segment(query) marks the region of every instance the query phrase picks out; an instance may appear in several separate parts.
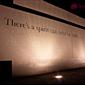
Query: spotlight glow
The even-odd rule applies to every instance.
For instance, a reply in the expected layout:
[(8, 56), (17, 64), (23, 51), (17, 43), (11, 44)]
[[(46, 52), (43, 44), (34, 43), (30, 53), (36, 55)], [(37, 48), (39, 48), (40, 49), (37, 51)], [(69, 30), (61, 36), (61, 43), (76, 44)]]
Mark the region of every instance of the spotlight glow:
[(55, 77), (56, 79), (60, 79), (64, 77), (61, 75), (56, 75)]

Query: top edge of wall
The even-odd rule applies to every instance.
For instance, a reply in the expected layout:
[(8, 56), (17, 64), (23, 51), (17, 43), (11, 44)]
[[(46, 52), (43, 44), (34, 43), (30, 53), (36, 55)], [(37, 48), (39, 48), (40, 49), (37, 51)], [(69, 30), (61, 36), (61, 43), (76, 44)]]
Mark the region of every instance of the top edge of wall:
[(65, 10), (61, 8), (57, 7), (42, 0), (14, 0), (13, 3), (24, 7), (39, 11), (40, 12), (42, 12), (50, 15), (56, 17), (66, 20), (79, 25), (84, 26), (85, 26), (85, 19), (84, 19), (80, 17)]

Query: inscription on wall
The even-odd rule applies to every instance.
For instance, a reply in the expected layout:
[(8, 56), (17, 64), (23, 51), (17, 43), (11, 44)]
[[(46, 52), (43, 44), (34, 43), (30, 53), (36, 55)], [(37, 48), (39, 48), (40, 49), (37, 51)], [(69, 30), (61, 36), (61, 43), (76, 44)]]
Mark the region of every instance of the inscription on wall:
[(78, 35), (78, 34), (68, 31), (55, 28), (47, 28), (43, 26), (43, 27), (33, 25), (28, 23), (28, 21), (25, 23), (21, 23), (17, 21), (13, 18), (5, 17), (4, 19), (5, 25), (14, 27), (23, 28), (27, 28), (29, 31), (29, 29), (34, 30), (40, 33), (41, 32), (48, 32), (59, 35), (71, 37), (76, 37), (77, 39)]

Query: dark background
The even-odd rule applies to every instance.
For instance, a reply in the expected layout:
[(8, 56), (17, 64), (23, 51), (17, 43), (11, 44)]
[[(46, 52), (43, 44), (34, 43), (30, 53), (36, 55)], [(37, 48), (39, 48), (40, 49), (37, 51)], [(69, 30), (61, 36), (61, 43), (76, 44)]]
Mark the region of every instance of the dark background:
[[(79, 16), (83, 18), (85, 18), (85, 0), (43, 0), (46, 1), (54, 5), (64, 9)], [(75, 8), (72, 6), (76, 5), (76, 7)]]

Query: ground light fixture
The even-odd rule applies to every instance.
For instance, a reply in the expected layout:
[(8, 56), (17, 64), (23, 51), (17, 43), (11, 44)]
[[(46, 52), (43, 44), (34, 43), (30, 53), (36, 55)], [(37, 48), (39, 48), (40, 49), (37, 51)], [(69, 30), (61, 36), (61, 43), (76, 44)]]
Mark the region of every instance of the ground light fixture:
[(57, 79), (62, 79), (64, 77), (61, 75), (60, 75), (53, 76)]

